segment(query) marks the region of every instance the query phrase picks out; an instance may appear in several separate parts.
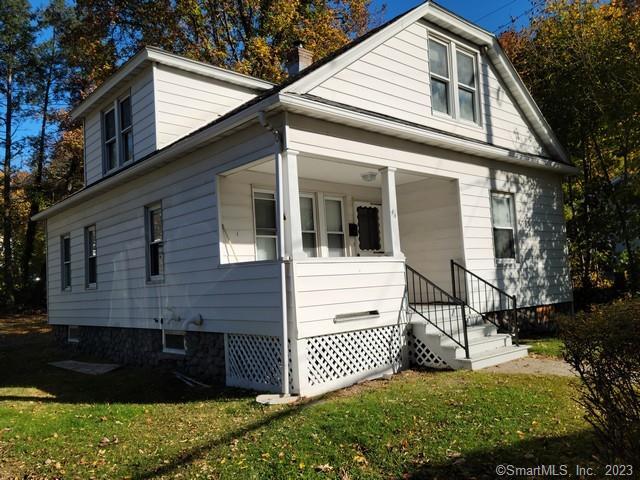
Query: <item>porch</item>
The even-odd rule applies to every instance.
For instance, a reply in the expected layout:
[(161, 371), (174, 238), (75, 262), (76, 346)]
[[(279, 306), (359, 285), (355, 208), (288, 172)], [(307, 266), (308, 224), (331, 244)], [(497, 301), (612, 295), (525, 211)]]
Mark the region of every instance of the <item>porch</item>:
[[(249, 339), (247, 335), (230, 335), (227, 344), (230, 384), (261, 389), (278, 389), (284, 380), (291, 391), (308, 395), (338, 388), (371, 376), (395, 372), (408, 364), (410, 319), (407, 309), (405, 260), (449, 289), (451, 284), (449, 264), (451, 257), (462, 261), (463, 252), (457, 180), (453, 179), (311, 155), (286, 150), (279, 156), (263, 159), (220, 174), (217, 180), (221, 268), (270, 265), (282, 269), (283, 326), (278, 336)], [(262, 366), (280, 364), (286, 357), (290, 368), (282, 373), (277, 367), (263, 372)]]

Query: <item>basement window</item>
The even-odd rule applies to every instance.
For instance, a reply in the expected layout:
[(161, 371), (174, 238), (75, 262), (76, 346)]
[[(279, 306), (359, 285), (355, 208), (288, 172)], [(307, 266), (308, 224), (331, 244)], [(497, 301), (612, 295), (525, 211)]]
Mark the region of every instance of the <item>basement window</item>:
[(185, 332), (169, 331), (163, 331), (163, 352), (167, 353), (182, 354), (186, 354), (186, 339)]
[(68, 337), (67, 339), (69, 343), (79, 343), (80, 339), (80, 327), (76, 325), (69, 325), (68, 328)]

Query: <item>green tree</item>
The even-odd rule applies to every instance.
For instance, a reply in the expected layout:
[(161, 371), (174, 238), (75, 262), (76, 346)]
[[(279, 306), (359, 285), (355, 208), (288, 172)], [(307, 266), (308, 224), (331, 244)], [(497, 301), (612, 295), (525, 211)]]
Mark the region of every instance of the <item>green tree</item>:
[[(38, 213), (45, 200), (46, 196), (43, 186), (48, 147), (56, 133), (53, 129), (57, 117), (55, 110), (56, 104), (65, 99), (64, 84), (66, 67), (60, 41), (61, 33), (72, 17), (70, 9), (65, 4), (64, 0), (53, 0), (38, 16), (38, 30), (47, 36), (34, 49), (34, 67), (31, 73), (30, 82), (31, 90), (30, 101), (34, 115), (40, 122), (38, 134), (31, 138), (30, 174), (25, 185), (25, 190), (29, 205), (29, 210), (20, 263), (21, 277), (22, 303), (38, 303), (32, 288), (42, 286), (42, 282), (34, 282), (32, 278), (32, 263), (38, 226), (31, 218)], [(39, 275), (44, 270), (43, 255), (37, 255), (38, 263), (36, 270)]]
[(3, 125), (4, 135), (1, 140), (4, 145), (2, 195), (2, 206), (3, 294), (5, 305), (11, 307), (15, 302), (14, 293), (13, 230), (12, 207), (12, 179), (14, 172), (13, 161), (18, 144), (15, 140), (16, 135), (16, 122), (25, 110), (29, 70), (32, 64), (32, 48), (34, 40), (33, 17), (27, 0), (4, 0), (0, 8), (0, 95), (2, 99), (2, 116), (0, 120)]
[[(552, 126), (569, 152), (581, 173), (566, 184), (565, 193), (571, 261), (575, 285), (587, 291), (607, 284), (607, 271), (615, 264), (626, 273), (630, 290), (640, 291), (640, 269), (636, 239), (640, 236), (640, 211), (637, 204), (640, 182), (640, 46), (640, 11), (637, 1), (614, 0), (610, 2), (594, 0), (549, 0), (541, 3), (529, 27), (519, 31), (511, 30), (501, 35), (501, 42)], [(622, 245), (622, 254), (615, 248)]]

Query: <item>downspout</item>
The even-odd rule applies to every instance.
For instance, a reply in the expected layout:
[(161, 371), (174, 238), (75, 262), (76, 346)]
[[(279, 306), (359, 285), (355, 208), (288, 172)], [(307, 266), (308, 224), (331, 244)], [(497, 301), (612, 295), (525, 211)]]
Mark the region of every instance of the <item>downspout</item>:
[(283, 189), (282, 154), (282, 134), (267, 121), (265, 111), (261, 111), (257, 114), (260, 125), (272, 133), (274, 137), (275, 157), (276, 191), (276, 215), (278, 219), (277, 226), (277, 232), (278, 254), (280, 266), (281, 288), (282, 320), (282, 350), (281, 354), (282, 362), (282, 388), (281, 392), (284, 397), (290, 395), (289, 386), (289, 372), (288, 327), (287, 297), (286, 282), (284, 224), (286, 217), (283, 207), (284, 194)]

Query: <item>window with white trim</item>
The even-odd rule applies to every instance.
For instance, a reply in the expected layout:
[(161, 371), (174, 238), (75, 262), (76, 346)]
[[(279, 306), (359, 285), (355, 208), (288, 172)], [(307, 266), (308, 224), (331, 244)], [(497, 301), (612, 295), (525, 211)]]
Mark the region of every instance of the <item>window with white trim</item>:
[(459, 117), (463, 120), (471, 122), (476, 122), (476, 89), (476, 74), (475, 59), (473, 56), (459, 50), (457, 50), (456, 55), (457, 74), (458, 102), (459, 107), (458, 111)]
[(277, 233), (275, 193), (256, 190), (253, 193), (254, 199), (254, 220), (255, 232), (256, 260), (275, 260), (277, 257)]
[(514, 198), (513, 194), (496, 192), (491, 192), (491, 209), (493, 232), (495, 258), (499, 261), (515, 261), (516, 253), (516, 243)]
[(97, 284), (97, 250), (96, 227), (94, 224), (85, 228), (85, 264), (86, 280), (85, 284), (87, 288), (96, 288)]
[(449, 58), (449, 47), (448, 45), (430, 38), (428, 43), (429, 57), (429, 63), (432, 107), (434, 111), (450, 115), (451, 110), (450, 105), (450, 91)]
[(345, 256), (345, 236), (343, 200), (340, 198), (325, 197), (324, 202), (328, 252), (329, 257), (338, 257)]
[(61, 284), (62, 290), (71, 290), (71, 253), (70, 234), (65, 234), (61, 236), (61, 265), (62, 269), (61, 274)]
[(133, 143), (132, 122), (131, 101), (131, 97), (129, 96), (119, 101), (119, 112), (120, 134), (120, 150), (121, 156), (120, 165), (133, 159)]
[(103, 113), (104, 147), (104, 169), (106, 173), (114, 169), (118, 166), (118, 162), (116, 130), (116, 109), (113, 107)]
[(167, 353), (182, 354), (186, 354), (186, 339), (185, 332), (175, 331), (169, 331), (163, 330), (163, 352)]
[(300, 206), (303, 252), (309, 257), (316, 257), (318, 254), (316, 219), (315, 206), (315, 199), (313, 194), (300, 194)]
[(147, 247), (147, 280), (154, 281), (162, 280), (164, 272), (164, 249), (163, 234), (162, 205), (158, 203), (146, 207), (146, 225)]
[(131, 95), (126, 95), (115, 100), (111, 106), (104, 110), (102, 114), (103, 156), (103, 172), (107, 173), (128, 162), (133, 160), (133, 137)]
[(478, 81), (477, 66), (477, 54), (451, 41), (430, 36), (428, 43), (428, 55), (430, 75), (432, 111), (437, 114), (444, 114), (454, 119), (472, 123), (479, 123)]

